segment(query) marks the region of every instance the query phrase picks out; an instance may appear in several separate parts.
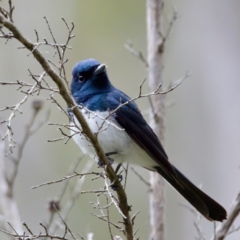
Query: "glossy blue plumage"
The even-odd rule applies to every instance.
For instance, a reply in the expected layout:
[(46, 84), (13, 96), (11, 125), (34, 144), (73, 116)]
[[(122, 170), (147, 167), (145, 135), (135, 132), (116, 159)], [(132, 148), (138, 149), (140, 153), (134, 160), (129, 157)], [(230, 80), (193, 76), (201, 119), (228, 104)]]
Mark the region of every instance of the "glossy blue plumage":
[[(79, 82), (78, 78), (80, 73), (84, 75), (85, 73), (87, 77), (101, 64), (99, 62), (93, 59), (88, 59), (90, 60), (85, 60), (80, 62), (76, 64), (72, 71), (73, 79), (71, 85), (71, 91), (75, 100), (78, 104), (82, 104), (90, 110), (93, 111), (99, 110), (100, 111), (114, 110), (116, 108), (122, 103), (127, 102), (130, 98), (126, 94), (112, 86), (105, 71), (100, 74), (96, 76), (92, 76), (85, 82)], [(135, 111), (139, 111), (135, 103), (131, 102), (127, 106)]]
[[(130, 99), (127, 95), (113, 86), (109, 80), (106, 72), (105, 65), (93, 59), (89, 59), (77, 63), (73, 69), (72, 74), (71, 91), (75, 100), (78, 105), (85, 106), (81, 110), (90, 128), (94, 132), (98, 132), (99, 127), (103, 126), (98, 135), (99, 141), (105, 153), (112, 152), (117, 152), (112, 158), (121, 163), (128, 160), (130, 163), (137, 164), (152, 171), (156, 171), (161, 175), (184, 197), (199, 211), (209, 220), (214, 220), (221, 221), (226, 218), (226, 212), (224, 208), (190, 182), (185, 176), (168, 161), (168, 158), (159, 140), (151, 128), (144, 119), (135, 103), (131, 102), (121, 107), (109, 117), (109, 113)], [(75, 134), (78, 128), (73, 127), (73, 137), (75, 141), (84, 152), (94, 158), (96, 154), (94, 149), (86, 138), (79, 134)], [(70, 110), (71, 121), (76, 122)], [(107, 117), (107, 121), (103, 120)]]

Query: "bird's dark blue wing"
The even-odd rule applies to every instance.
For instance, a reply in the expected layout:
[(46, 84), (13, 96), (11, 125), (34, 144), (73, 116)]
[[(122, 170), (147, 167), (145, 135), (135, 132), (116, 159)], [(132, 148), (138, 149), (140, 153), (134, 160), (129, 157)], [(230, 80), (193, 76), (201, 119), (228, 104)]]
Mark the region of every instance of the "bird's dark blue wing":
[[(174, 176), (175, 175), (175, 171), (171, 164), (168, 160), (168, 158), (159, 140), (151, 128), (147, 123), (141, 114), (137, 106), (134, 102), (128, 102), (130, 103), (120, 107), (118, 111), (114, 113), (115, 119), (137, 145), (141, 148), (146, 151), (149, 156), (156, 162), (156, 166), (158, 166), (162, 169), (163, 173)], [(84, 105), (89, 109), (93, 111), (113, 111), (117, 108), (122, 104), (130, 100), (130, 99), (126, 94), (119, 90), (115, 88), (107, 93), (100, 94), (88, 97), (88, 103)]]
[(127, 133), (136, 144), (148, 153), (149, 156), (161, 167), (163, 171), (167, 170), (174, 174), (176, 173), (168, 159), (167, 155), (164, 150), (158, 138), (151, 128), (147, 123), (141, 114), (136, 105), (132, 102), (120, 108), (114, 115), (116, 120)]

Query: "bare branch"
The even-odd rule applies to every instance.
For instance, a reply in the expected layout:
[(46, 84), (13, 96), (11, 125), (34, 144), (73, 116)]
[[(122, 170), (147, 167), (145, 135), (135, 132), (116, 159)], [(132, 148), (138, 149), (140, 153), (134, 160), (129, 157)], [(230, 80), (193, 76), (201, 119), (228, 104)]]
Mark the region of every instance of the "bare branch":
[(74, 240), (76, 240), (76, 239), (72, 232), (65, 221), (64, 220), (60, 214), (57, 208), (55, 208), (59, 217), (65, 226), (66, 230), (64, 237), (65, 237), (65, 236), (67, 232), (68, 231)]
[[(105, 186), (110, 198), (114, 204), (116, 208), (119, 212), (121, 216), (125, 219), (127, 218), (122, 211), (119, 206), (119, 202), (118, 204), (114, 197), (109, 188), (109, 184), (107, 183), (107, 179), (105, 175), (104, 174)], [(112, 182), (111, 186), (113, 184)]]
[(90, 175), (99, 175), (101, 174), (90, 172), (92, 173), (82, 173), (84, 174), (75, 173), (71, 175), (63, 177), (63, 178), (56, 180), (44, 183), (31, 187), (31, 189), (35, 189), (40, 187), (53, 184), (58, 183), (63, 181), (68, 180), (77, 176), (80, 178), (83, 176)]
[[(213, 240), (223, 240), (228, 235), (229, 231), (230, 228), (239, 214), (240, 212), (240, 193), (239, 193), (231, 208), (230, 212), (228, 214), (228, 218), (221, 224), (217, 230), (216, 234), (215, 235), (212, 239)], [(239, 229), (238, 227), (237, 229)]]
[(67, 105), (71, 108), (73, 113), (80, 124), (81, 125), (83, 134), (85, 134), (91, 142), (94, 148), (97, 155), (101, 160), (101, 161), (107, 165), (106, 169), (108, 178), (109, 177), (110, 181), (114, 183), (119, 190), (117, 192), (119, 203), (120, 208), (124, 216), (126, 216), (125, 223), (125, 231), (129, 240), (133, 238), (133, 234), (130, 216), (129, 215), (129, 210), (126, 193), (122, 187), (120, 182), (112, 167), (108, 165), (108, 161), (100, 145), (96, 136), (92, 133), (85, 120), (69, 93), (66, 87), (63, 82), (64, 81), (55, 71), (41, 53), (38, 49), (34, 49), (35, 45), (25, 37), (21, 33), (12, 22), (8, 20), (5, 16), (0, 14), (0, 24), (11, 32), (18, 41), (22, 43), (24, 47), (28, 49), (33, 55), (38, 62), (39, 62), (46, 73), (55, 83), (59, 89), (59, 92), (65, 101)]
[(10, 192), (9, 183), (7, 177), (7, 168), (5, 162), (5, 145), (4, 141), (0, 141), (0, 203), (2, 211), (4, 218), (6, 229), (9, 229), (9, 225), (7, 223), (8, 221), (11, 222), (14, 227), (18, 233), (22, 234), (23, 232), (20, 216), (18, 209), (17, 204), (11, 191)]
[(134, 227), (134, 223), (135, 219), (140, 212), (141, 211), (137, 211), (132, 217), (131, 222), (132, 220), (132, 224)]
[[(82, 191), (82, 186), (84, 182), (85, 178), (82, 178), (78, 179), (78, 180), (74, 190), (73, 191), (69, 199), (61, 212), (61, 215), (64, 221), (65, 221), (76, 200), (81, 193)], [(88, 161), (84, 168), (83, 168), (82, 172), (89, 172), (90, 168), (92, 167), (93, 161)], [(56, 232), (59, 227), (60, 226), (56, 223), (50, 227), (49, 232), (52, 233), (52, 234)]]
[(161, 53), (163, 53), (165, 46), (166, 43), (169, 37), (172, 30), (173, 26), (176, 21), (178, 17), (178, 15), (177, 11), (175, 7), (173, 7), (173, 14), (171, 20), (170, 20), (168, 28), (166, 33), (164, 34), (163, 34), (160, 29), (159, 32), (160, 37), (161, 35), (162, 40), (159, 45), (158, 47), (158, 51)]
[(150, 187), (150, 183), (145, 180), (132, 166), (131, 169), (142, 182), (148, 187)]
[(3, 122), (7, 123), (7, 131), (4, 137), (3, 136), (3, 141), (6, 137), (8, 138), (9, 150), (7, 154), (8, 155), (13, 152), (13, 148), (15, 147), (15, 142), (12, 137), (13, 136), (13, 132), (11, 124), (12, 122), (12, 120), (15, 116), (17, 111), (18, 112), (22, 113), (21, 112), (19, 109), (28, 99), (28, 97), (32, 94), (39, 82), (41, 82), (41, 81), (45, 74), (45, 70), (41, 75), (38, 80), (31, 88), (27, 93), (23, 99), (11, 109), (12, 111), (8, 119)]
[[(147, 51), (148, 73), (148, 80), (150, 91), (154, 92), (160, 88), (163, 81), (162, 71), (163, 65), (163, 51), (160, 47), (163, 40), (162, 36), (163, 24), (163, 14), (164, 0), (146, 0), (147, 20)], [(149, 196), (150, 227), (150, 239), (152, 240), (165, 239), (165, 223), (164, 219), (165, 209), (165, 202), (164, 189), (165, 183), (162, 177), (157, 174), (158, 173), (150, 172), (150, 178), (151, 190)], [(165, 127), (164, 125), (165, 119), (164, 96), (162, 94), (158, 97), (155, 95), (151, 95), (152, 105), (154, 112), (150, 111), (150, 124), (153, 130), (163, 145), (164, 145), (164, 133)]]
[[(49, 201), (49, 205), (50, 215), (48, 220), (47, 220), (45, 225), (47, 229), (49, 229), (52, 223), (54, 216), (56, 212), (57, 211), (51, 211), (51, 206), (53, 201), (54, 203), (54, 205), (59, 205), (59, 209), (60, 209), (60, 205), (67, 188), (70, 182), (70, 179), (63, 181), (60, 188), (59, 192), (55, 198)], [(85, 156), (80, 156), (76, 158), (76, 159), (71, 165), (68, 170), (67, 175), (69, 175), (75, 172), (79, 164), (84, 157)]]
[(198, 235), (197, 239), (202, 240), (206, 240), (204, 232), (203, 232), (201, 227), (200, 222), (202, 218), (202, 216), (196, 209), (184, 204), (179, 204), (189, 210), (193, 215), (194, 217), (193, 223), (195, 228), (196, 228)]
[[(43, 235), (42, 233), (36, 234), (32, 234), (28, 235), (24, 233), (23, 234), (19, 234), (13, 226), (9, 223), (9, 224), (14, 232), (11, 232), (0, 229), (0, 232), (2, 232), (17, 239), (22, 240), (34, 240), (44, 238), (56, 239), (61, 240), (71, 240), (63, 235), (63, 236), (56, 235), (52, 235), (48, 233), (46, 228), (45, 227), (41, 222), (40, 225), (44, 228), (45, 232)], [(32, 232), (28, 226), (27, 226), (25, 222), (24, 225), (28, 230), (30, 232)]]
[[(36, 100), (32, 102), (32, 106), (33, 112), (29, 122), (28, 123), (25, 130), (23, 138), (18, 147), (18, 152), (17, 156), (13, 162), (14, 162), (13, 172), (12, 173), (8, 181), (9, 183), (9, 189), (12, 193), (13, 191), (13, 186), (18, 172), (18, 168), (21, 160), (22, 158), (24, 148), (29, 138), (33, 133), (32, 131), (31, 133), (31, 129), (38, 114), (43, 105), (43, 102), (39, 100)], [(36, 128), (34, 132), (35, 132), (45, 123), (43, 123), (37, 129)], [(47, 119), (46, 120), (47, 122)]]
[(112, 225), (116, 228), (122, 231), (123, 231), (123, 228), (122, 228), (116, 224), (112, 222), (107, 220), (107, 219), (104, 218), (107, 216), (100, 216), (93, 213), (91, 213), (91, 215), (96, 217), (110, 224), (111, 225)]
[(148, 65), (147, 60), (145, 58), (142, 53), (143, 52), (137, 51), (135, 50), (131, 41), (128, 42), (128, 43), (124, 45), (127, 50), (134, 56), (144, 63), (144, 64), (147, 69)]

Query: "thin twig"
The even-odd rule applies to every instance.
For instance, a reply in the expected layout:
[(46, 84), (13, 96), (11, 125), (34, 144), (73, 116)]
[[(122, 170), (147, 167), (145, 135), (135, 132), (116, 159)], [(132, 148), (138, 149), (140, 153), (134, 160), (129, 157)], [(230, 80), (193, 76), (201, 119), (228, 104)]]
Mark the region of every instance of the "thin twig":
[[(82, 191), (82, 186), (84, 182), (85, 179), (83, 178), (79, 178), (81, 179), (78, 179), (77, 183), (71, 195), (66, 204), (63, 208), (61, 215), (64, 220), (65, 221), (76, 200), (78, 198)], [(93, 164), (93, 161), (88, 161), (84, 168), (83, 167), (82, 173), (89, 172), (89, 171)], [(59, 227), (60, 226), (56, 223), (50, 227), (49, 232), (53, 234), (54, 233), (56, 232)]]
[[(43, 104), (42, 101), (36, 100), (32, 102), (32, 106), (33, 112), (29, 122), (28, 123), (25, 130), (22, 141), (19, 144), (18, 148), (18, 152), (17, 156), (14, 161), (14, 164), (13, 171), (10, 178), (9, 179), (9, 187), (11, 192), (13, 192), (13, 187), (18, 171), (20, 162), (22, 158), (23, 152), (24, 149), (26, 144), (29, 139), (29, 137), (33, 134), (31, 131), (31, 129), (39, 112), (42, 107)], [(35, 129), (34, 133), (42, 126), (42, 123), (39, 127), (39, 128)]]
[(147, 69), (148, 65), (147, 61), (143, 55), (143, 53), (139, 51), (137, 51), (135, 50), (131, 41), (128, 42), (128, 43), (124, 45), (127, 50), (134, 56), (144, 63), (144, 64)]
[(184, 207), (190, 211), (194, 216), (194, 218), (193, 223), (195, 228), (196, 228), (198, 235), (198, 239), (201, 240), (206, 240), (205, 235), (201, 228), (200, 222), (202, 218), (202, 216), (198, 211), (197, 213), (196, 209), (184, 204), (179, 203), (181, 204), (180, 205)]
[(81, 174), (77, 173), (71, 174), (73, 175), (66, 176), (60, 179), (48, 182), (42, 183), (38, 185), (31, 187), (31, 189), (35, 189), (43, 186), (54, 184), (67, 180), (68, 180), (77, 176), (80, 178), (83, 176), (90, 175), (97, 175), (95, 174), (99, 175), (96, 173), (90, 172), (92, 173), (85, 173)]
[(13, 136), (13, 132), (11, 122), (12, 124), (12, 119), (15, 117), (16, 113), (16, 112), (20, 111), (19, 108), (27, 101), (29, 96), (32, 94), (35, 89), (35, 88), (41, 81), (45, 74), (45, 70), (41, 75), (38, 80), (31, 88), (25, 96), (19, 103), (14, 106), (10, 115), (8, 119), (3, 122), (6, 122), (7, 124), (7, 131), (4, 137), (3, 138), (4, 140), (7, 136), (8, 138), (9, 150), (7, 154), (8, 155), (13, 152), (13, 148), (15, 147), (15, 142), (12, 137)]
[(217, 230), (216, 235), (211, 239), (216, 240), (223, 240), (228, 235), (229, 231), (230, 228), (239, 214), (240, 212), (240, 193), (239, 193), (236, 198), (236, 199), (233, 204), (229, 213), (228, 214), (228, 218), (221, 224)]
[[(7, 224), (7, 221), (11, 222), (14, 227), (18, 233), (22, 234), (23, 232), (20, 215), (18, 208), (17, 203), (12, 192), (9, 187), (9, 182), (7, 178), (7, 169), (5, 156), (5, 152), (6, 150), (4, 141), (0, 141), (0, 204), (2, 211), (2, 215), (4, 216), (4, 220), (5, 228), (9, 229), (10, 224)], [(1, 136), (1, 131), (0, 134)]]
[(142, 182), (148, 187), (150, 187), (150, 183), (145, 180), (142, 176), (143, 175), (140, 175), (132, 166), (131, 169)]

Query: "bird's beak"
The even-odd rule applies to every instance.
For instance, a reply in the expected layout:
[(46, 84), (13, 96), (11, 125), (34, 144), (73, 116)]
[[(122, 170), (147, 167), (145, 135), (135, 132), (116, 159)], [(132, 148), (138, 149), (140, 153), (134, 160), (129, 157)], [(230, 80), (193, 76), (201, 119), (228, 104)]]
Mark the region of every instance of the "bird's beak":
[(103, 72), (105, 72), (106, 68), (106, 65), (104, 64), (100, 64), (96, 69), (93, 74), (93, 75), (97, 75)]

